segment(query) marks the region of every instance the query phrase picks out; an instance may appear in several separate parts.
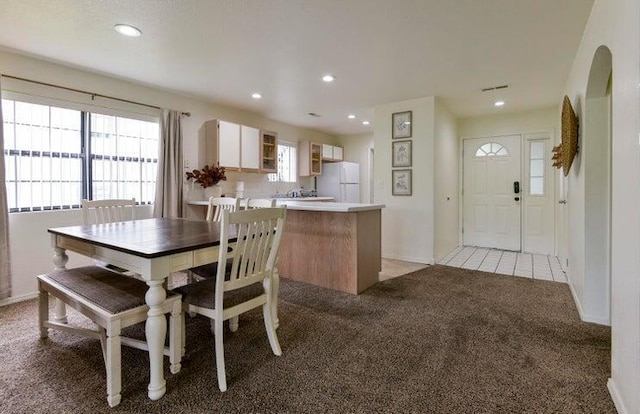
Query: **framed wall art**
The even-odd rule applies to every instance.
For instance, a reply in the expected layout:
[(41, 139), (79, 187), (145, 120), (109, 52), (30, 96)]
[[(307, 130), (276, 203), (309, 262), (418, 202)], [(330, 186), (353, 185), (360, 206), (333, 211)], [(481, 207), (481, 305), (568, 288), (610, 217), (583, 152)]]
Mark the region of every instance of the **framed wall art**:
[(405, 112), (392, 113), (392, 139), (405, 138), (410, 138), (412, 135), (412, 111), (405, 111)]
[(407, 140), (405, 141), (401, 141), (393, 142), (392, 147), (392, 167), (411, 167), (412, 163), (412, 140)]
[(412, 173), (411, 169), (403, 169), (399, 170), (392, 170), (392, 195), (401, 196), (408, 196), (412, 195)]

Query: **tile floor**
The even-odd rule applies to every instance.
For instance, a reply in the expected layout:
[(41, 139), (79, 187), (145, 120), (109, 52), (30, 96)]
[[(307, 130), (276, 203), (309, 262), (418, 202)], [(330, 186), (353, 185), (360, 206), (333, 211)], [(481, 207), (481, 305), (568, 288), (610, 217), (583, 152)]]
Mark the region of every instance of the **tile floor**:
[(484, 248), (468, 246), (463, 246), (457, 248), (437, 263), (443, 265), (500, 274), (510, 275), (535, 279), (567, 283), (566, 276), (562, 269), (557, 257)]

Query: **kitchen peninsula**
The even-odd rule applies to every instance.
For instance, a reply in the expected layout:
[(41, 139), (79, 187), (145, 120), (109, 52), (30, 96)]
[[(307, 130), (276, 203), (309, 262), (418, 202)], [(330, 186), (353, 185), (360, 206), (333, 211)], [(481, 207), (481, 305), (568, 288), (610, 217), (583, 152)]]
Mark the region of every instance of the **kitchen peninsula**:
[(353, 294), (358, 294), (377, 282), (381, 268), (381, 209), (386, 206), (378, 204), (285, 201), (279, 200), (278, 205), (287, 205), (287, 217), (277, 266), (281, 277), (287, 278)]

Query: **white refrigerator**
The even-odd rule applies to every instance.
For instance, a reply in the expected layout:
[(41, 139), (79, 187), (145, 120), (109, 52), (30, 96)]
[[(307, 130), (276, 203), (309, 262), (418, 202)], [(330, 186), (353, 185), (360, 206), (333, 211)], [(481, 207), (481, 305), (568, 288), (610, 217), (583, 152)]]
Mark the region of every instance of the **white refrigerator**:
[(355, 203), (360, 203), (359, 176), (360, 178), (359, 164), (350, 162), (338, 162), (336, 163), (324, 163), (322, 166), (322, 174), (317, 177), (317, 194), (321, 197), (333, 197), (336, 202)]

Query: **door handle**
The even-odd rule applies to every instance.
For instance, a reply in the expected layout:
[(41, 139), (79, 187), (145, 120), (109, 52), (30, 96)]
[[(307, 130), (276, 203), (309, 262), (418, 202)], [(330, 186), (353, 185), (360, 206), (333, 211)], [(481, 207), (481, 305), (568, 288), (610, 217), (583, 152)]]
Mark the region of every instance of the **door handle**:
[(520, 201), (520, 197), (515, 197), (514, 200), (516, 201)]
[(561, 200), (557, 202), (559, 203), (557, 204), (566, 204), (566, 200)]
[(515, 194), (519, 194), (520, 192), (520, 182), (518, 181), (514, 181), (513, 186), (514, 192)]

